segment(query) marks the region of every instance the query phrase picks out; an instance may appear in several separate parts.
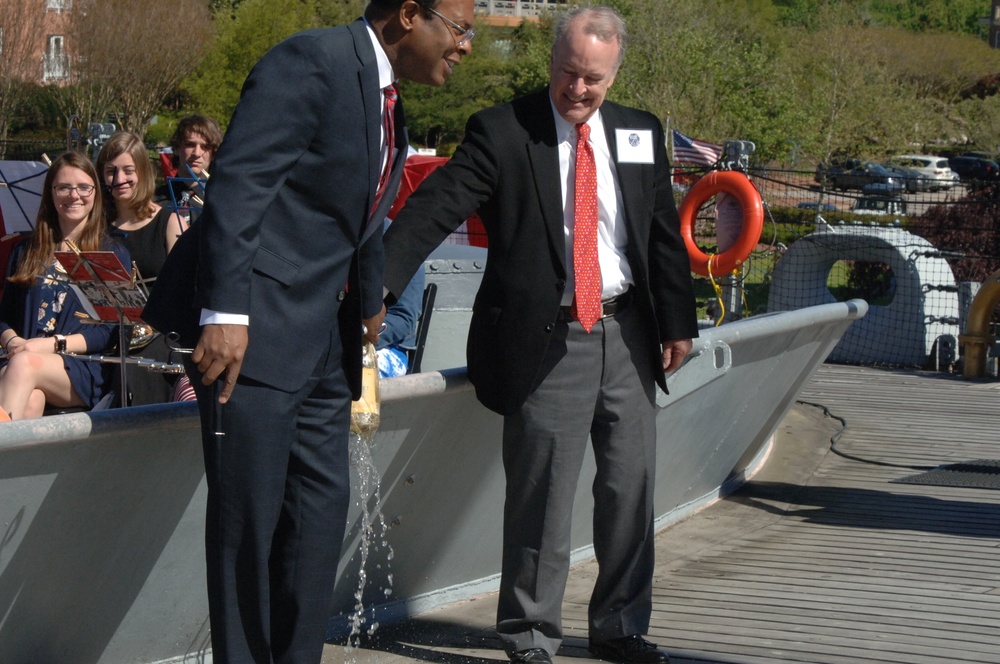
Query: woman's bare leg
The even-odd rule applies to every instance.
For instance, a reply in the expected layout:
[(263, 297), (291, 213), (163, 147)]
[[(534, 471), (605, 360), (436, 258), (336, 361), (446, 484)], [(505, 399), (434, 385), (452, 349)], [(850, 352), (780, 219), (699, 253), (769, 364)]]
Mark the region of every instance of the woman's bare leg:
[(32, 391), (32, 392), (25, 410), (24, 419), (30, 418), (41, 417), (44, 413), (45, 407), (47, 402), (43, 391), (36, 389)]
[(85, 405), (72, 387), (61, 356), (55, 354), (20, 352), (11, 357), (0, 376), (0, 407), (4, 408), (14, 420), (37, 416), (33, 414), (37, 409), (38, 397), (32, 394), (37, 390), (41, 392), (46, 403), (64, 407)]

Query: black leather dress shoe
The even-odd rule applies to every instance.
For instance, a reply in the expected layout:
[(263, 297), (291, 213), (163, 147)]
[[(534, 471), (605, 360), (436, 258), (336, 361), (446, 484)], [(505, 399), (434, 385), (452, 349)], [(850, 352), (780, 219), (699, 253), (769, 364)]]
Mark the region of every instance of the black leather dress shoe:
[(528, 663), (539, 664), (552, 664), (552, 659), (550, 654), (545, 650), (541, 648), (534, 648), (518, 651), (510, 655), (510, 662), (514, 664)]
[(658, 649), (656, 645), (645, 640), (639, 634), (600, 642), (590, 642), (589, 651), (602, 660), (624, 664), (666, 664), (670, 661), (667, 653)]

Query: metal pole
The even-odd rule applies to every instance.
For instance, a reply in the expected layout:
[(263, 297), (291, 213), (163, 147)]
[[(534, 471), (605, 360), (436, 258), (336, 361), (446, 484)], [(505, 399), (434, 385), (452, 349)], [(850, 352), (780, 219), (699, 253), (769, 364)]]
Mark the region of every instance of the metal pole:
[(126, 360), (129, 348), (127, 344), (126, 337), (124, 319), (124, 315), (120, 307), (118, 307), (119, 331), (119, 353), (121, 360), (120, 372), (121, 388), (121, 397), (120, 402), (122, 407), (128, 407), (127, 369)]
[(723, 323), (731, 322), (742, 318), (742, 287), (740, 281), (731, 273), (724, 277), (722, 285), (723, 299), (726, 311), (725, 317)]

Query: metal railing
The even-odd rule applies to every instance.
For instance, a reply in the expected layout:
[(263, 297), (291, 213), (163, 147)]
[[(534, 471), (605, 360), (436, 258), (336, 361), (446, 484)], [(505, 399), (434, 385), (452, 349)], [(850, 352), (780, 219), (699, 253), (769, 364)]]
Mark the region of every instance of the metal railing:
[(543, 11), (554, 9), (558, 6), (566, 4), (566, 0), (477, 0), (475, 7), (476, 11), (490, 15), (526, 17), (538, 17)]
[(43, 141), (13, 139), (0, 142), (0, 159), (11, 161), (43, 161), (42, 155), (53, 157), (67, 150), (67, 145), (65, 141), (55, 141), (47, 140)]

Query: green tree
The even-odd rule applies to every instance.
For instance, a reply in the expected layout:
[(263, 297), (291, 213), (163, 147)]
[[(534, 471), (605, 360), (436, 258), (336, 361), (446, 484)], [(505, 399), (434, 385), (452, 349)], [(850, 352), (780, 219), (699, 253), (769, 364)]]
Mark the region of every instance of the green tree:
[(752, 140), (758, 145), (758, 157), (768, 159), (784, 153), (788, 136), (799, 132), (794, 100), (778, 70), (778, 51), (766, 35), (773, 30), (770, 23), (762, 19), (759, 2), (702, 3), (695, 0), (619, 0), (618, 5), (630, 27), (630, 44), (625, 62), (610, 93), (612, 99), (649, 110), (662, 118), (669, 117), (672, 126), (691, 136), (718, 142), (728, 139)]
[[(627, 58), (609, 95), (611, 99), (647, 109), (691, 136), (716, 142), (738, 137), (756, 142), (758, 161), (782, 160), (792, 147), (821, 161), (838, 154), (874, 158), (916, 142), (931, 145), (946, 140), (969, 140), (988, 147), (1000, 143), (994, 130), (997, 86), (984, 84), (1000, 75), (1000, 55), (971, 35), (969, 17), (986, 10), (982, 0), (844, 0), (603, 0), (618, 9), (628, 22), (631, 38)], [(507, 101), (547, 83), (552, 16), (538, 23), (527, 21), (517, 28), (493, 27), (479, 20), (473, 50), (441, 89), (401, 82), (411, 140), (418, 145), (437, 147), (445, 154), (461, 139), (467, 117), (482, 108)], [(278, 40), (302, 28), (346, 23), (362, 13), (367, 0), (212, 0), (219, 30), (212, 50), (183, 88), (190, 96), (190, 109), (211, 114), (225, 123), (234, 108), (244, 78), (258, 58)]]
[(367, 4), (367, 0), (317, 0), (317, 14), (318, 24), (324, 26), (333, 26), (346, 24), (361, 16)]
[(10, 0), (4, 3), (0, 23), (0, 159), (4, 156), (5, 143), (12, 120), (19, 112), (21, 105), (31, 96), (31, 87), (28, 83), (38, 79), (40, 69), (35, 50), (45, 34), (44, 15), (30, 0)]
[[(839, 3), (859, 17), (865, 25), (888, 27), (892, 26), (904, 28), (910, 31), (944, 31), (976, 35), (980, 33), (979, 18), (988, 12), (989, 3), (982, 0), (853, 0)], [(803, 27), (813, 30), (822, 27), (822, 7), (830, 0), (773, 0), (780, 23), (786, 26)]]
[(946, 2), (939, 0), (872, 0), (871, 5), (872, 14), (883, 24), (897, 26), (912, 31), (940, 32), (945, 31), (970, 35), (979, 35), (979, 18), (988, 14), (990, 4), (981, 0), (950, 0)]
[[(93, 121), (101, 121), (110, 113), (119, 127), (142, 136), (154, 115), (183, 78), (194, 69), (211, 37), (210, 17), (204, 0), (174, 0), (169, 4), (156, 0), (133, 0), (125, 13), (114, 0), (78, 0), (72, 4), (67, 33), (68, 49), (73, 57), (69, 64), (68, 85), (54, 86), (51, 92), (67, 117), (78, 116), (85, 125)], [(190, 23), (185, 28), (183, 39), (163, 39), (163, 26), (171, 25), (180, 14)]]
[(979, 81), (1000, 70), (1000, 52), (990, 48), (981, 40), (964, 34), (936, 32), (915, 33), (895, 28), (878, 31), (880, 41), (885, 48), (895, 76), (913, 91), (914, 103), (910, 113), (915, 125), (909, 140), (924, 143), (934, 143), (959, 137), (969, 133), (970, 120), (957, 105)]
[(1000, 96), (993, 95), (983, 98), (973, 97), (963, 100), (957, 104), (957, 110), (961, 117), (966, 120), (965, 131), (968, 142), (976, 146), (981, 150), (1000, 155)]
[(218, 31), (214, 43), (195, 72), (183, 82), (182, 88), (190, 97), (191, 109), (215, 118), (224, 126), (228, 121), (238, 101), (242, 85), (253, 66), (267, 50), (286, 37), (301, 30), (319, 26), (317, 4), (312, 0), (244, 0), (240, 2), (224, 3), (215, 18)]
[(797, 98), (811, 125), (803, 138), (806, 150), (822, 162), (835, 155), (873, 156), (903, 142), (911, 131), (915, 105), (913, 91), (894, 76), (887, 51), (876, 31), (866, 28), (863, 18), (850, 7), (830, 2), (821, 8), (820, 30), (792, 29), (792, 44), (787, 52), (786, 67)]
[(400, 85), (406, 111), (411, 142), (423, 146), (444, 148), (445, 154), (461, 139), (466, 121), (470, 115), (484, 108), (506, 102), (546, 84), (548, 79), (548, 58), (551, 28), (551, 22), (544, 19), (541, 23), (525, 22), (513, 30), (496, 28), (485, 25), (478, 26), (472, 54), (464, 58), (444, 86), (437, 88), (402, 81)]

